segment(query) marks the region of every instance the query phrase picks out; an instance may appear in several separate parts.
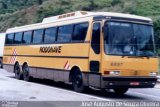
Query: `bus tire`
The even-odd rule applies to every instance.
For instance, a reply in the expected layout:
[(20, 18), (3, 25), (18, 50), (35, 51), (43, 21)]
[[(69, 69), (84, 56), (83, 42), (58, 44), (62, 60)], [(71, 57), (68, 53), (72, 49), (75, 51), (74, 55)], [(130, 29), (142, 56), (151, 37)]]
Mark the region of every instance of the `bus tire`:
[(21, 72), (20, 65), (17, 63), (14, 68), (15, 78), (20, 80), (21, 78), (22, 80), (22, 76), (23, 77)]
[(31, 77), (30, 77), (28, 64), (24, 64), (22, 69), (23, 71), (23, 77), (24, 81), (29, 81), (27, 82), (31, 81)]
[(114, 90), (114, 91), (117, 95), (121, 95), (125, 94), (128, 90), (128, 88), (117, 88), (112, 90)]
[(72, 83), (74, 91), (81, 93), (83, 92), (85, 87), (84, 87), (83, 83), (83, 79), (82, 74), (78, 68), (75, 72), (75, 75), (74, 73), (72, 80), (73, 78)]
[(1, 57), (0, 60), (0, 68), (3, 68), (3, 63)]

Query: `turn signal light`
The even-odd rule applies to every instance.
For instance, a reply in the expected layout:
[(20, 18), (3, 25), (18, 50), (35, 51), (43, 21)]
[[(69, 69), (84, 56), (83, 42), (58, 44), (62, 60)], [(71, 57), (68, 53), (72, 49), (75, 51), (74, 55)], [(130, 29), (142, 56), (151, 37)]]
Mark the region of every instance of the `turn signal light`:
[(104, 75), (105, 74), (109, 75), (110, 73), (110, 71), (104, 71)]

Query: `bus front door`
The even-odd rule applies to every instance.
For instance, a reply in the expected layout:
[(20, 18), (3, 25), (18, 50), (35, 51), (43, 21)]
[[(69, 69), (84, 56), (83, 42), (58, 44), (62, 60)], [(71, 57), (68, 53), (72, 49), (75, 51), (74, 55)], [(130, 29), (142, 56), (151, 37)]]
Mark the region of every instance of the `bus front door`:
[(101, 28), (101, 22), (94, 22), (93, 25), (92, 32), (91, 41), (91, 45), (89, 59), (89, 69), (90, 71), (89, 76), (88, 80), (89, 78), (89, 85), (95, 87), (100, 87), (100, 85), (101, 81), (100, 83), (101, 78), (100, 74), (100, 70), (101, 62), (100, 64), (101, 58), (101, 50), (100, 45), (101, 41), (100, 43), (101, 39), (100, 40), (101, 36), (102, 33), (100, 32), (102, 31)]

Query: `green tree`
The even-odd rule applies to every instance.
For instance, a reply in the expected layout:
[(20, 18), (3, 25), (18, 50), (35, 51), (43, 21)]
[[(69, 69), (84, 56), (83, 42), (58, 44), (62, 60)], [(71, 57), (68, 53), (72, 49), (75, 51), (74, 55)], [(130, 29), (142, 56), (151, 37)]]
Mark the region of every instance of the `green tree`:
[(43, 0), (38, 0), (38, 4), (41, 5), (43, 2)]

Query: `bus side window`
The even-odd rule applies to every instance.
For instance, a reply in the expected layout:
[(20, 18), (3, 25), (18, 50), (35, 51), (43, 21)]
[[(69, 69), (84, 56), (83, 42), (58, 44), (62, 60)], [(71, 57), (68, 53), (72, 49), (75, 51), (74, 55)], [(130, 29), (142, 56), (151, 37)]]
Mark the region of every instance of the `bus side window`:
[(83, 23), (79, 24), (76, 24), (74, 27), (74, 32), (72, 36), (72, 41), (84, 41), (85, 40), (88, 29), (88, 23)]
[(10, 34), (7, 34), (6, 40), (6, 44), (13, 44), (14, 34), (14, 33)]
[(57, 40), (59, 42), (70, 42), (72, 37), (73, 29), (73, 25), (67, 25), (59, 27), (58, 31), (58, 35)]
[(56, 41), (57, 29), (56, 27), (51, 27), (53, 28), (49, 28), (45, 29), (44, 43), (54, 43)]
[(22, 42), (22, 34), (24, 33), (20, 32), (19, 33), (15, 33), (14, 44), (21, 44)]
[(32, 35), (32, 31), (28, 31), (24, 32), (22, 43), (26, 44), (30, 44), (31, 43)]
[(33, 43), (37, 44), (38, 43), (42, 43), (43, 41), (43, 39), (44, 29), (39, 29), (41, 30), (35, 30), (33, 36)]
[(100, 28), (100, 23), (94, 23), (93, 26), (92, 37), (91, 46), (93, 50), (96, 54), (99, 54), (100, 52), (100, 30), (101, 26)]

